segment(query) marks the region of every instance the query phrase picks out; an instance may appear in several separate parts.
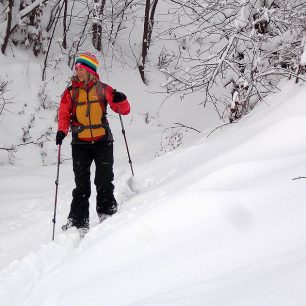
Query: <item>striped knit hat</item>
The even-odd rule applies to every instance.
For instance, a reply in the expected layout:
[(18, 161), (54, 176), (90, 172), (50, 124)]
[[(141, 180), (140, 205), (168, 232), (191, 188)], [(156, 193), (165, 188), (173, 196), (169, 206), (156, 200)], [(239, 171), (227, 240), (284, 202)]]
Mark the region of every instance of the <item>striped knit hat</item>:
[(88, 72), (98, 76), (97, 72), (97, 68), (99, 64), (99, 63), (95, 55), (91, 54), (93, 53), (85, 52), (87, 53), (83, 53), (79, 54), (79, 55), (75, 62), (75, 69), (82, 68), (86, 69)]

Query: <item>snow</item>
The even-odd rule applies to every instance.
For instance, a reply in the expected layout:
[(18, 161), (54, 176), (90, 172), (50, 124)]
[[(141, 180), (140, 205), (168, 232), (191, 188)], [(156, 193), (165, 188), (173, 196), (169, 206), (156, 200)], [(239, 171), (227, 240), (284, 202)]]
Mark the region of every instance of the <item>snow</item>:
[(32, 11), (34, 8), (42, 5), (42, 0), (37, 0), (35, 1), (29, 5), (19, 12), (20, 18), (22, 18)]
[[(157, 56), (151, 56), (147, 77), (149, 86), (142, 85), (133, 57), (123, 54), (130, 60), (130, 64), (111, 62), (108, 58), (100, 57), (101, 66), (98, 71), (103, 81), (126, 94), (131, 104), (131, 114), (123, 118), (135, 174), (132, 178), (118, 116), (110, 111), (108, 115), (114, 137), (115, 171), (115, 195), (119, 205), (119, 212), (99, 225), (95, 210), (95, 188), (92, 183), (90, 215), (91, 229), (82, 241), (74, 229), (62, 233), (60, 228), (66, 221), (69, 211), (74, 180), (71, 157), (70, 136), (65, 139), (62, 148), (55, 239), (52, 243), (57, 151), (54, 139), (57, 126), (55, 116), (60, 96), (67, 85), (72, 72), (65, 61), (68, 57), (58, 51), (51, 50), (46, 82), (41, 81), (43, 56), (37, 58), (29, 51), (21, 50), (12, 46), (6, 50), (6, 57), (0, 53), (0, 81), (9, 81), (8, 90), (4, 96), (9, 102), (0, 117), (0, 306), (199, 306), (304, 306), (306, 299), (306, 231), (305, 178), (295, 179), (306, 176), (306, 86), (292, 81), (283, 81), (279, 86), (280, 92), (270, 96), (237, 123), (214, 129), (221, 124), (213, 105), (201, 106), (203, 99), (200, 95), (174, 95), (167, 99), (160, 91), (171, 79), (166, 80), (157, 69)], [(166, 153), (160, 149), (163, 132), (176, 122), (198, 129), (199, 133), (190, 130), (184, 134), (183, 142), (176, 150)], [(246, 1), (241, 0), (240, 17), (233, 22), (239, 31), (249, 20), (250, 9)], [(131, 33), (130, 42), (138, 46), (140, 29)], [(21, 17), (29, 8), (42, 4), (37, 0), (20, 13)], [(71, 34), (71, 41), (80, 40), (79, 31)], [(22, 139), (25, 135), (32, 144), (24, 145)], [(151, 55), (158, 44), (156, 40), (150, 49)], [(15, 146), (16, 152), (1, 150)], [(126, 38), (126, 52), (131, 48)], [(305, 51), (300, 64), (306, 62)], [(56, 32), (57, 42), (62, 40)], [(160, 7), (162, 13), (168, 11)]]
[(247, 26), (248, 22), (249, 22), (250, 12), (249, 4), (245, 0), (241, 0), (241, 6), (240, 15), (236, 20), (235, 18), (234, 24), (237, 30), (240, 30), (246, 26)]
[[(65, 223), (74, 183), (69, 148), (69, 140), (65, 139), (63, 156), (65, 161), (61, 164), (55, 242), (51, 241), (56, 169), (56, 149), (54, 143), (49, 144), (48, 158), (45, 166), (38, 165), (32, 148), (21, 150), (16, 166), (2, 165), (0, 175), (0, 233), (0, 306), (19, 306), (152, 305), (222, 305), (300, 306), (305, 305), (306, 266), (305, 181), (295, 177), (306, 176), (306, 107), (304, 101), (306, 87), (284, 81), (280, 86), (282, 91), (272, 96), (236, 124), (219, 128), (209, 136), (211, 128), (207, 128), (176, 150), (154, 158), (162, 127), (157, 124), (145, 124), (143, 116), (146, 112), (154, 114), (156, 95), (149, 94), (131, 75), (125, 84), (121, 83), (127, 75), (125, 71), (108, 75), (110, 84), (119, 89), (125, 88), (132, 105), (132, 113), (124, 121), (136, 176), (131, 176), (118, 118), (111, 116), (111, 124), (115, 137), (115, 176), (116, 196), (120, 204), (119, 213), (99, 224), (95, 214), (94, 191), (91, 198), (91, 230), (81, 241), (76, 232), (61, 233), (60, 225)], [(15, 133), (7, 115), (3, 119), (13, 138)], [(176, 117), (176, 112), (166, 112), (169, 122)], [(18, 63), (9, 70), (17, 77)], [(50, 120), (47, 113), (41, 121)], [(198, 111), (199, 123), (203, 115)], [(22, 82), (21, 89), (29, 85)], [(29, 78), (39, 78), (31, 73)], [(8, 137), (1, 140), (8, 144)], [(31, 110), (23, 116), (30, 116)], [(32, 161), (22, 159), (32, 157)]]
[(300, 64), (303, 66), (305, 66), (306, 64), (306, 44), (304, 47), (304, 50), (301, 56)]

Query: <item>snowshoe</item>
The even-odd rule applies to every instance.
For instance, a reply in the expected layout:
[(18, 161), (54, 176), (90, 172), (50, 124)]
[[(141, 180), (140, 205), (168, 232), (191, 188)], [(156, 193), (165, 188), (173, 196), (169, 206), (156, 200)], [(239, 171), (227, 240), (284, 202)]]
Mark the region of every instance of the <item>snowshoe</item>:
[(73, 227), (73, 223), (71, 219), (68, 219), (66, 224), (64, 226), (63, 224), (61, 228), (63, 231), (67, 231), (69, 228)]
[(99, 223), (101, 223), (107, 219), (107, 218), (111, 216), (106, 214), (101, 214), (97, 217), (99, 217)]
[(74, 227), (78, 230), (80, 237), (80, 238), (84, 238), (84, 236), (88, 233), (89, 229), (89, 220), (86, 220), (85, 224), (81, 226), (78, 226), (73, 223), (72, 219), (69, 219), (69, 217), (66, 224), (62, 226), (62, 230), (65, 231), (66, 231), (71, 228)]
[(78, 228), (78, 231), (81, 239), (83, 239), (85, 235), (89, 232), (89, 228), (87, 227), (81, 227), (83, 228)]

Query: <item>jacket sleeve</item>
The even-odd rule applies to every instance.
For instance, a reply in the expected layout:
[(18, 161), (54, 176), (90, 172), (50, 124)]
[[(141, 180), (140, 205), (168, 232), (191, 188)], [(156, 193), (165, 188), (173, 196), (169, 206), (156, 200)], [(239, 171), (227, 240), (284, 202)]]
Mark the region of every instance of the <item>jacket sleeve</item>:
[(58, 112), (58, 131), (62, 131), (67, 135), (69, 130), (71, 117), (72, 109), (72, 103), (70, 93), (68, 89), (66, 89), (62, 96)]
[(126, 115), (129, 114), (130, 110), (130, 105), (127, 99), (126, 99), (123, 101), (115, 103), (113, 101), (114, 94), (113, 93), (113, 89), (111, 86), (107, 85), (106, 90), (106, 99), (110, 107), (113, 111), (122, 115)]

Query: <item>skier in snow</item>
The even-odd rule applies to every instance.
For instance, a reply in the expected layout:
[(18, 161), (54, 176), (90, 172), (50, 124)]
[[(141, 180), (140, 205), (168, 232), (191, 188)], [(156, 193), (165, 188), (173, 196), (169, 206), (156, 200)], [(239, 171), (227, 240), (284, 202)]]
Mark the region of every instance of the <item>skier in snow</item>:
[(130, 106), (125, 95), (113, 89), (112, 87), (101, 82), (97, 73), (98, 61), (96, 57), (90, 53), (84, 53), (79, 55), (75, 62), (75, 75), (73, 76), (71, 85), (63, 93), (59, 108), (58, 119), (58, 130), (56, 136), (56, 144), (61, 145), (63, 140), (67, 134), (70, 126), (72, 134), (72, 150), (73, 168), (76, 186), (72, 193), (73, 197), (67, 223), (61, 229), (66, 230), (70, 227), (75, 227), (84, 232), (88, 231), (89, 227), (89, 198), (91, 193), (90, 170), (90, 166), (94, 160), (96, 168), (94, 182), (96, 186), (97, 195), (96, 200), (96, 209), (100, 222), (117, 212), (117, 203), (113, 193), (114, 189), (113, 180), (113, 137), (106, 116), (106, 112), (107, 104), (115, 112), (126, 116), (130, 111)]

